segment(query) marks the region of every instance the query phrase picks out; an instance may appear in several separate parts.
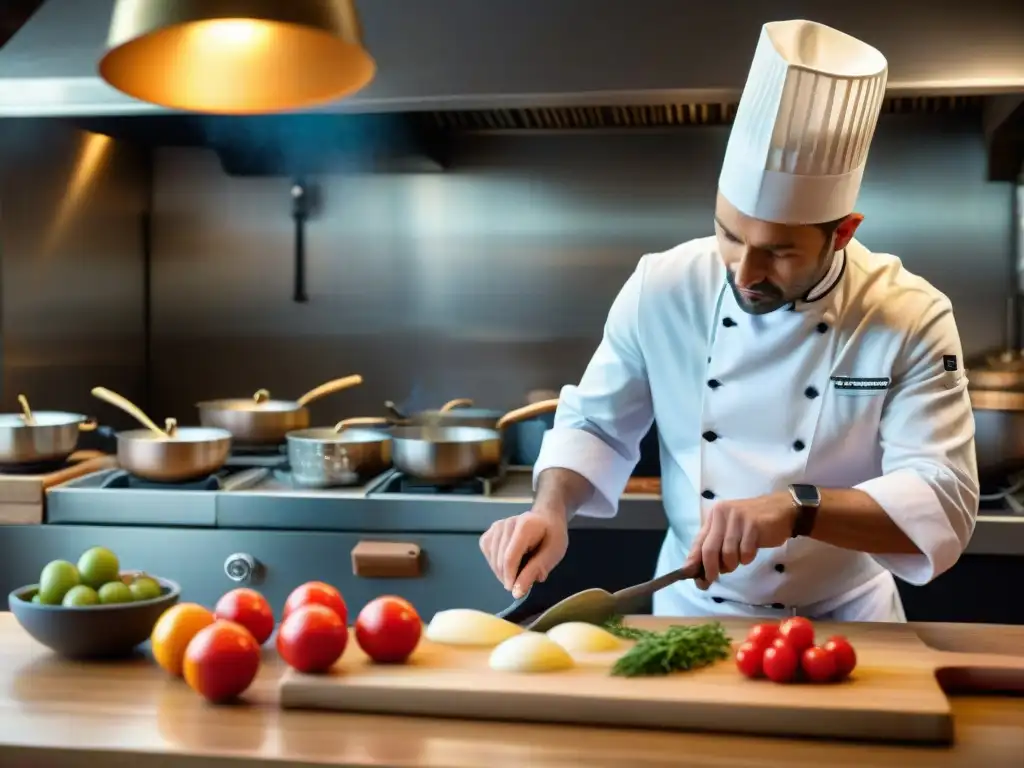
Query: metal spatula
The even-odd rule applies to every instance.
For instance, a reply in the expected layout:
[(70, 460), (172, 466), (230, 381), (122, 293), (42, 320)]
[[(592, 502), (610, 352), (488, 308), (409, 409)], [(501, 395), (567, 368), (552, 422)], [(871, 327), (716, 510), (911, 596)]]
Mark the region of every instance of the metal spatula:
[[(571, 622), (584, 622), (594, 624), (601, 624), (614, 616), (635, 613), (645, 600), (661, 589), (679, 581), (705, 577), (702, 562), (692, 566), (681, 568), (649, 581), (611, 593), (605, 590), (596, 588), (582, 591), (566, 598), (523, 625), (526, 630), (544, 632), (560, 624)], [(529, 596), (529, 591), (496, 616), (515, 622), (521, 611), (521, 607)], [(523, 560), (523, 566), (528, 559), (529, 555)]]
[(645, 600), (661, 589), (682, 580), (704, 577), (703, 564), (698, 564), (675, 570), (655, 579), (611, 593), (601, 589), (589, 589), (575, 594), (559, 602), (525, 625), (526, 630), (544, 632), (560, 624), (571, 622), (581, 622), (600, 624), (615, 616), (635, 613)]

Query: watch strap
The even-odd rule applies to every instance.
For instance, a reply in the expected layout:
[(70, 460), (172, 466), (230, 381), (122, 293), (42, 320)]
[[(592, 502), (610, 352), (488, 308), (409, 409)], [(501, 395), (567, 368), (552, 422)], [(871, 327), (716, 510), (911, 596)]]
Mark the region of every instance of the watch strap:
[(810, 536), (814, 528), (818, 511), (820, 499), (820, 494), (817, 494), (818, 498), (815, 503), (806, 503), (801, 500), (799, 494), (793, 486), (790, 486), (790, 491), (794, 504), (797, 508), (797, 512), (792, 531), (791, 537), (794, 538)]

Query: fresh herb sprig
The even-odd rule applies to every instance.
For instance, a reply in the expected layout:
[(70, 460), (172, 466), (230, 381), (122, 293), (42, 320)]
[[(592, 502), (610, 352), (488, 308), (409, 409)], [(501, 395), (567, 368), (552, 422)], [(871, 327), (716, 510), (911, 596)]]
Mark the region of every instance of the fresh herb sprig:
[(653, 631), (625, 625), (623, 616), (619, 615), (611, 618), (604, 622), (603, 627), (612, 634), (622, 639), (631, 640), (639, 640), (657, 634)]
[(660, 632), (625, 627), (620, 617), (604, 625), (610, 632), (626, 639), (635, 639), (637, 644), (617, 660), (611, 671), (611, 675), (627, 677), (666, 675), (675, 672), (700, 668), (729, 657), (731, 641), (720, 622), (689, 626), (677, 625)]

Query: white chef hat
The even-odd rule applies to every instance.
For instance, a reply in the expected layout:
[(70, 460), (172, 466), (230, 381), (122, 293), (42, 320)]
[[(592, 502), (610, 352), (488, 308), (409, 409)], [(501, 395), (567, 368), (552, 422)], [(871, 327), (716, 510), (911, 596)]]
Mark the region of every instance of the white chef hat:
[(764, 24), (727, 146), (719, 183), (720, 193), (741, 212), (753, 218), (786, 224), (813, 224), (836, 220), (853, 212), (868, 152), (881, 108), (887, 76), (887, 61), (878, 50), (838, 30), (810, 21), (794, 20)]

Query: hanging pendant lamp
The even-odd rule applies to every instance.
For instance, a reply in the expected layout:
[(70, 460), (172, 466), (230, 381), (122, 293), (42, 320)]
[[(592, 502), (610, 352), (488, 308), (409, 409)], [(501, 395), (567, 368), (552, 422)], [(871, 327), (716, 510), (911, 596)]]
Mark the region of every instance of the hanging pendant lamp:
[(360, 25), (353, 0), (116, 0), (108, 38), (108, 50), (98, 66), (102, 78), (115, 88), (134, 98), (169, 108), (219, 114), (255, 114), (299, 110), (335, 101), (359, 91), (374, 78), (376, 63), (362, 45)]

